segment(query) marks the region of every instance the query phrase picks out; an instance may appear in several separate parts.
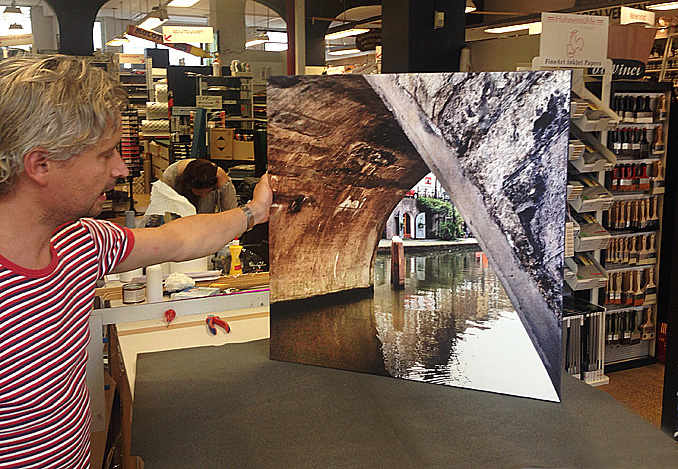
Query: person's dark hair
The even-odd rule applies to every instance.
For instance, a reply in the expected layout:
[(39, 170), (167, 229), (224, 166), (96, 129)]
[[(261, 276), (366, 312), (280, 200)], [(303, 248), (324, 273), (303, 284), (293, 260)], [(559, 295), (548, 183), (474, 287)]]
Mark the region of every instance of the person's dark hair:
[(206, 159), (197, 159), (188, 163), (184, 169), (183, 173), (177, 177), (176, 184), (176, 188), (177, 192), (185, 197), (198, 209), (201, 198), (192, 193), (191, 189), (199, 189), (216, 188), (217, 182), (217, 165)]

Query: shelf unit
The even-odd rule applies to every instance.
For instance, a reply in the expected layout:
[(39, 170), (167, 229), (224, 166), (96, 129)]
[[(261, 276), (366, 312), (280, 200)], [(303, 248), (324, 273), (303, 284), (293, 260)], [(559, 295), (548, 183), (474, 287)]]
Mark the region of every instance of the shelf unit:
[[(607, 132), (615, 127), (620, 118), (607, 104), (606, 96), (600, 99), (586, 87), (586, 79), (581, 71), (574, 70), (573, 74), (568, 175), (568, 189), (569, 221), (566, 231), (568, 238), (566, 242), (565, 275), (565, 304), (574, 306), (564, 309), (563, 334), (565, 371), (576, 376), (591, 385), (600, 385), (608, 383), (604, 368), (605, 350), (605, 309), (597, 305), (599, 288), (607, 286), (609, 277), (601, 263), (601, 251), (606, 249), (612, 237), (602, 225), (604, 211), (609, 209), (614, 200), (612, 195), (603, 185), (603, 173), (617, 164), (617, 158), (607, 147)], [(609, 90), (609, 76), (603, 79)]]
[[(192, 80), (195, 92), (194, 98), (184, 99), (181, 104), (190, 104), (171, 107), (170, 132), (170, 163), (190, 156), (194, 130), (194, 117), (199, 105), (207, 110), (207, 132), (220, 131), (220, 139), (215, 135), (215, 141), (220, 142), (219, 156), (213, 156), (214, 161), (225, 169), (251, 164), (254, 160), (255, 141), (259, 130), (266, 127), (266, 116), (261, 114), (261, 108), (265, 109), (265, 94), (263, 100), (258, 96), (256, 107), (252, 91), (253, 79), (251, 75), (239, 72), (236, 76), (213, 76), (194, 71), (183, 80)], [(254, 169), (241, 169), (248, 174), (254, 174)], [(210, 142), (209, 133), (205, 141)], [(216, 98), (212, 100), (200, 97)]]
[(170, 129), (169, 126), (169, 109), (167, 103), (168, 99), (167, 82), (167, 69), (154, 66), (154, 60), (151, 56), (147, 56), (145, 64), (146, 68), (146, 87), (147, 91), (146, 102), (144, 103), (145, 111), (145, 119), (141, 121), (141, 129), (144, 137), (159, 138), (169, 138)]
[[(671, 84), (640, 81), (604, 81), (587, 81), (587, 86), (611, 108), (591, 100), (586, 91), (577, 96), (577, 87), (573, 85), (573, 93), (568, 196), (570, 208), (575, 211), (568, 231), (574, 238), (567, 244), (573, 257), (566, 259), (566, 281), (573, 296), (605, 308), (602, 327), (589, 321), (589, 326), (604, 343), (602, 369), (606, 372), (649, 364), (656, 360), (657, 288), (661, 245), (664, 175)], [(605, 126), (584, 118), (583, 113), (591, 103), (596, 107), (616, 115)], [(592, 275), (577, 280), (575, 270), (578, 264)], [(595, 374), (581, 377), (591, 384), (598, 384)], [(568, 322), (563, 325), (566, 333), (570, 335), (572, 323)], [(570, 357), (566, 356), (566, 363), (571, 364)]]
[[(642, 109), (636, 106), (636, 117), (627, 109), (616, 109), (624, 116), (613, 133), (632, 128), (637, 137), (640, 131), (647, 135), (647, 142), (639, 146), (638, 138), (625, 140), (626, 146), (620, 145), (619, 139), (613, 138), (609, 148), (618, 155), (618, 165), (606, 173), (605, 184), (614, 197), (614, 204), (605, 215), (603, 224), (611, 233), (612, 241), (601, 261), (611, 276), (610, 288), (600, 293), (607, 311), (606, 332), (616, 337), (606, 341), (605, 354), (605, 370), (614, 371), (654, 363), (656, 359), (657, 289), (660, 268), (659, 259), (661, 250), (664, 183), (664, 169), (666, 161), (668, 120), (672, 83), (619, 81), (612, 84), (612, 103), (623, 103), (622, 97), (630, 97), (638, 103), (642, 101), (650, 106), (649, 116), (645, 104)], [(667, 51), (672, 43), (673, 35), (667, 41)], [(666, 64), (666, 55), (661, 62)]]
[(229, 76), (225, 77), (205, 76), (199, 76), (196, 80), (196, 96), (209, 96), (221, 98), (221, 108), (212, 110), (219, 110), (222, 114), (221, 120), (237, 126), (243, 129), (253, 129), (255, 120), (262, 120), (254, 118), (254, 107), (252, 89), (252, 76)]
[(655, 39), (655, 45), (652, 51), (652, 56), (648, 59), (645, 76), (647, 81), (672, 82), (674, 87), (678, 87), (678, 50), (673, 46), (678, 33), (672, 31), (666, 37)]
[(127, 92), (129, 100), (129, 109), (137, 110), (141, 115), (145, 115), (145, 107), (148, 100), (148, 92), (146, 84), (146, 75), (145, 70), (137, 70), (131, 71), (127, 69), (121, 69), (124, 70), (119, 73), (119, 80)]

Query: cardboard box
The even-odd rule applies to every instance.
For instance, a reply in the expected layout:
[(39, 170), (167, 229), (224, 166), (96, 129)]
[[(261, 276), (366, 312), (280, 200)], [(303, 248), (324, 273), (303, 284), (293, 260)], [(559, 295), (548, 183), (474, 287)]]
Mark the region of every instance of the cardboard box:
[(213, 128), (209, 130), (209, 150), (211, 159), (224, 160), (232, 160), (234, 155), (234, 129), (220, 128)]
[(255, 161), (254, 148), (254, 141), (233, 141), (233, 159), (236, 160)]

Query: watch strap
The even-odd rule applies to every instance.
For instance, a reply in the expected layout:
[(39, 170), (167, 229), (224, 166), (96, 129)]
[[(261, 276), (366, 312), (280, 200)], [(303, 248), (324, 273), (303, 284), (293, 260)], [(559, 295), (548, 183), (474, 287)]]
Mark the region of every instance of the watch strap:
[(246, 231), (250, 230), (254, 227), (255, 223), (253, 212), (247, 204), (243, 205), (242, 204), (239, 208), (245, 213), (247, 220), (247, 227)]

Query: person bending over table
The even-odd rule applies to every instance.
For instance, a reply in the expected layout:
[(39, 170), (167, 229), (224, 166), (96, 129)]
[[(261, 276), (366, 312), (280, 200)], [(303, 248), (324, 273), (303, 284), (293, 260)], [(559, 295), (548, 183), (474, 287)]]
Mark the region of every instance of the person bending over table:
[(165, 170), (161, 180), (171, 187), (177, 192), (188, 199), (195, 207), (198, 213), (211, 213), (224, 211), (237, 207), (236, 192), (232, 182), (226, 171), (207, 159), (183, 159), (172, 164)]
[(110, 272), (122, 272), (167, 261), (183, 261), (209, 255), (252, 227), (268, 220), (272, 195), (266, 174), (255, 188), (253, 200), (244, 206), (214, 214), (200, 214), (181, 218), (156, 228), (130, 229), (96, 218), (116, 180), (130, 174), (117, 149), (122, 135), (121, 113), (126, 103), (126, 93), (114, 77), (79, 57), (57, 56), (12, 58), (0, 62), (0, 467), (45, 468), (84, 468), (89, 466), (90, 419), (89, 398), (85, 378), (86, 348), (90, 338), (88, 322), (97, 280)]

